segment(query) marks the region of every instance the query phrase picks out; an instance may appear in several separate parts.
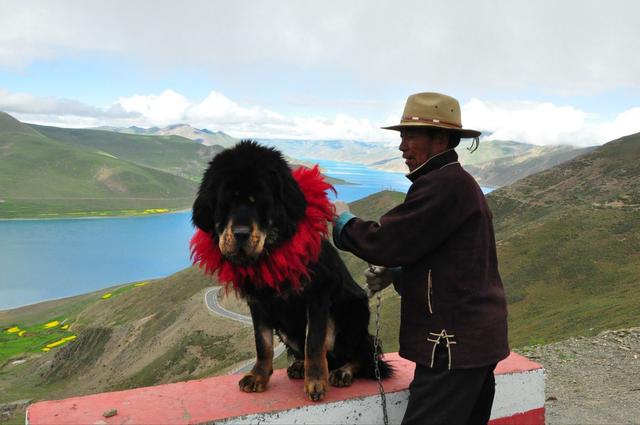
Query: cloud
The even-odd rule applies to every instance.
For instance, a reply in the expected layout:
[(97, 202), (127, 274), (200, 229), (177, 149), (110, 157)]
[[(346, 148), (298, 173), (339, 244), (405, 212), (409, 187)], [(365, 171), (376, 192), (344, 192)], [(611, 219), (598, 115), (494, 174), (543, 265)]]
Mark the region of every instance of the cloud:
[[(185, 123), (201, 128), (220, 130), (237, 137), (304, 139), (326, 140), (333, 139), (375, 141), (395, 146), (399, 140), (397, 132), (382, 130), (382, 126), (399, 122), (399, 115), (388, 115), (384, 122), (377, 122), (365, 117), (356, 117), (346, 114), (305, 116), (298, 113), (287, 115), (256, 104), (238, 102), (217, 91), (211, 91), (204, 99), (192, 100), (173, 90), (167, 89), (158, 94), (146, 94), (119, 98), (108, 108), (103, 109), (72, 100), (35, 96), (23, 93), (13, 93), (0, 89), (0, 109), (14, 114), (23, 121), (43, 124), (79, 127), (92, 127), (105, 125), (146, 127)], [(577, 146), (598, 145), (625, 135), (640, 131), (640, 107), (631, 108), (616, 115), (614, 119), (606, 121), (596, 114), (569, 106), (556, 105), (550, 102), (515, 101), (509, 102), (488, 101), (475, 98), (462, 105), (463, 126), (483, 131), (485, 139), (513, 140), (538, 145), (570, 144)], [(393, 102), (392, 107), (381, 104), (380, 110), (401, 109)]]
[(138, 113), (124, 110), (120, 105), (115, 104), (106, 109), (103, 109), (74, 100), (68, 99), (62, 99), (54, 97), (40, 97), (25, 93), (14, 93), (0, 88), (0, 110), (6, 111), (20, 115), (25, 115), (33, 117), (64, 116), (74, 119), (82, 118), (91, 119), (105, 119), (109, 120), (116, 119), (139, 119), (142, 115)]
[(640, 34), (637, 18), (640, 14), (640, 1), (612, 0), (604, 8), (602, 3), (578, 0), (494, 1), (490, 4), (469, 0), (439, 2), (434, 0), (378, 1), (354, 0), (346, 3), (336, 0), (313, 3), (292, 0), (216, 2), (191, 0), (186, 7), (177, 1), (155, 0), (151, 9), (147, 3), (116, 0), (95, 3), (75, 0), (16, 1), (5, 1), (0, 21), (0, 67), (15, 69), (24, 68), (34, 61), (86, 54), (106, 54), (142, 61), (154, 69), (197, 68), (210, 71), (251, 69), (257, 79), (261, 78), (260, 65), (274, 64), (291, 72), (304, 72), (310, 69), (328, 69), (337, 74), (375, 86), (401, 83), (410, 87), (422, 87), (426, 84), (440, 91), (464, 90), (470, 88), (516, 90), (542, 89), (565, 94), (599, 93), (616, 87), (640, 87), (640, 55), (634, 54)]
[(179, 94), (171, 90), (166, 90), (159, 95), (136, 96), (119, 99), (116, 105), (129, 112), (139, 112), (144, 118), (144, 125), (166, 125), (178, 122), (186, 122), (198, 127), (204, 127), (215, 130), (221, 130), (238, 137), (312, 139), (351, 139), (375, 141), (388, 139), (388, 135), (367, 119), (351, 117), (345, 114), (339, 114), (331, 118), (319, 116), (308, 117), (298, 116), (287, 116), (258, 105), (242, 105), (230, 99), (223, 94), (213, 90), (200, 102), (190, 102)]
[(125, 111), (139, 114), (144, 119), (145, 123), (152, 123), (155, 125), (167, 125), (182, 122), (185, 112), (190, 105), (189, 101), (183, 96), (172, 90), (165, 90), (159, 95), (137, 95), (130, 97), (120, 97), (114, 107), (122, 109)]
[(569, 106), (558, 106), (548, 102), (493, 102), (473, 99), (462, 106), (463, 126), (484, 131), (486, 139), (513, 140), (538, 145), (547, 145), (568, 144), (576, 146), (589, 146), (598, 145), (631, 133), (640, 132), (640, 108), (636, 107), (618, 114), (613, 121), (603, 121), (597, 114), (591, 113)]

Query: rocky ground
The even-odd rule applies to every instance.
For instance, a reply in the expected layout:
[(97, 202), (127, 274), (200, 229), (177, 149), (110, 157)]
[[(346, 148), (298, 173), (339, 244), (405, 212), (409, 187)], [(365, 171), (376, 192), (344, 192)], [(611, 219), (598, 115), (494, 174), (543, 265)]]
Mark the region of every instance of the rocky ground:
[(530, 347), (516, 351), (544, 365), (546, 372), (546, 424), (640, 424), (640, 327), (603, 332), (594, 337), (578, 337), (547, 345)]

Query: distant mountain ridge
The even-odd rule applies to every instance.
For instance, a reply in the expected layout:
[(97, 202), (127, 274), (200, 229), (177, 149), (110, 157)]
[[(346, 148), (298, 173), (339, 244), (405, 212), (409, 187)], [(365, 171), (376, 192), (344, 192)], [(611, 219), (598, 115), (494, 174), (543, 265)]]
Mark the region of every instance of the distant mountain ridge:
[[(74, 215), (114, 215), (138, 212), (184, 209), (190, 206), (197, 188), (197, 182), (180, 175), (179, 169), (188, 170), (191, 162), (208, 161), (212, 153), (223, 148), (199, 146), (187, 139), (170, 136), (135, 136), (91, 130), (64, 129), (24, 124), (7, 114), (0, 112), (0, 200), (0, 218), (52, 217)], [(198, 150), (210, 150), (210, 154), (198, 155)]]
[[(512, 141), (493, 140), (481, 142), (479, 149), (472, 153), (467, 149), (468, 141), (464, 140), (456, 150), (463, 165), (483, 186), (495, 188), (510, 184), (519, 179), (588, 152), (593, 148), (579, 149), (568, 145), (552, 146), (540, 146)], [(298, 158), (310, 158), (357, 163), (379, 170), (391, 172), (407, 173), (408, 170), (397, 144), (387, 144), (348, 140), (299, 140), (277, 139), (260, 139), (261, 143), (278, 148), (288, 155)]]
[(230, 147), (237, 143), (239, 140), (221, 131), (213, 131), (206, 129), (199, 129), (187, 124), (182, 123), (180, 124), (175, 124), (164, 127), (153, 127), (146, 129), (138, 126), (122, 127), (105, 126), (94, 128), (97, 130), (103, 130), (128, 134), (145, 135), (164, 136), (171, 135), (184, 137), (206, 146), (218, 145), (224, 147)]
[(45, 135), (60, 142), (77, 148), (94, 150), (107, 153), (121, 159), (174, 174), (196, 182), (200, 180), (204, 167), (213, 157), (223, 150), (223, 146), (215, 145), (210, 146), (195, 143), (187, 138), (175, 135), (144, 135), (129, 133), (121, 133), (103, 130), (87, 129), (74, 129), (27, 124), (32, 128)]
[[(137, 214), (146, 211), (164, 211), (190, 208), (203, 172), (210, 160), (223, 150), (224, 146), (201, 143), (177, 134), (212, 136), (208, 141), (225, 139), (225, 143), (235, 144), (237, 140), (223, 133), (214, 133), (207, 130), (197, 130), (187, 125), (179, 124), (159, 129), (142, 129), (134, 126), (123, 132), (111, 131), (112, 127), (97, 129), (73, 129), (22, 123), (8, 114), (0, 112), (0, 218), (58, 217), (70, 214), (74, 216), (95, 216)], [(284, 155), (292, 167), (314, 165)], [(343, 180), (326, 176), (327, 181), (332, 184), (350, 184)]]
[[(472, 154), (465, 146), (465, 141), (456, 149), (461, 163), (476, 179), (483, 186), (496, 188), (508, 185), (524, 177), (554, 166), (588, 152), (595, 148), (577, 148), (568, 145), (546, 146), (540, 146), (511, 141), (489, 140), (480, 143), (480, 147)], [(368, 164), (373, 168), (395, 172), (407, 172), (407, 168), (399, 152), (395, 156)]]
[(394, 153), (394, 148), (380, 143), (349, 140), (305, 140), (283, 139), (267, 139), (257, 138), (259, 142), (268, 146), (272, 146), (278, 149), (287, 155), (295, 158), (308, 159), (308, 158), (367, 164), (371, 162), (389, 158)]
[(528, 176), (551, 168), (562, 163), (593, 151), (597, 147), (577, 148), (566, 145), (560, 145), (558, 146), (536, 146), (520, 155), (507, 156), (488, 161), (465, 166), (465, 169), (474, 176), (480, 185), (496, 188), (507, 186), (519, 180)]

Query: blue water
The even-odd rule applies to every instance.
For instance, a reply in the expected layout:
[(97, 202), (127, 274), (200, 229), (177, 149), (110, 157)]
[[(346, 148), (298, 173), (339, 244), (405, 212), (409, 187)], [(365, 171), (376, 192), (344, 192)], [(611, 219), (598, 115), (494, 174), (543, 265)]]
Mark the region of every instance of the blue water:
[[(50, 299), (86, 293), (117, 284), (165, 276), (190, 266), (188, 243), (193, 233), (190, 221), (191, 212), (129, 218), (0, 221), (0, 310)], [(337, 185), (338, 198), (349, 202), (382, 190), (394, 190), (406, 192), (410, 183), (403, 174), (372, 170), (360, 165), (328, 161), (317, 161), (328, 175), (348, 181), (357, 185)]]

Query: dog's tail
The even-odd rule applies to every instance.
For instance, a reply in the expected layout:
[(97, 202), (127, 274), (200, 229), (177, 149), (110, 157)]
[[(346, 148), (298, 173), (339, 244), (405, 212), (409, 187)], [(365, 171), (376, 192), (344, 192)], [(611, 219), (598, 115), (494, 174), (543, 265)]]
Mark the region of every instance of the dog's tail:
[(374, 340), (373, 336), (368, 335), (367, 344), (367, 349), (363, 351), (367, 358), (361, 358), (362, 369), (361, 374), (362, 377), (370, 379), (376, 379), (376, 375), (375, 371), (376, 363), (374, 360), (374, 352), (376, 352), (376, 356), (381, 379), (385, 379), (394, 375), (394, 367), (388, 362), (382, 359), (382, 346), (379, 341), (379, 346), (377, 352), (375, 351)]

